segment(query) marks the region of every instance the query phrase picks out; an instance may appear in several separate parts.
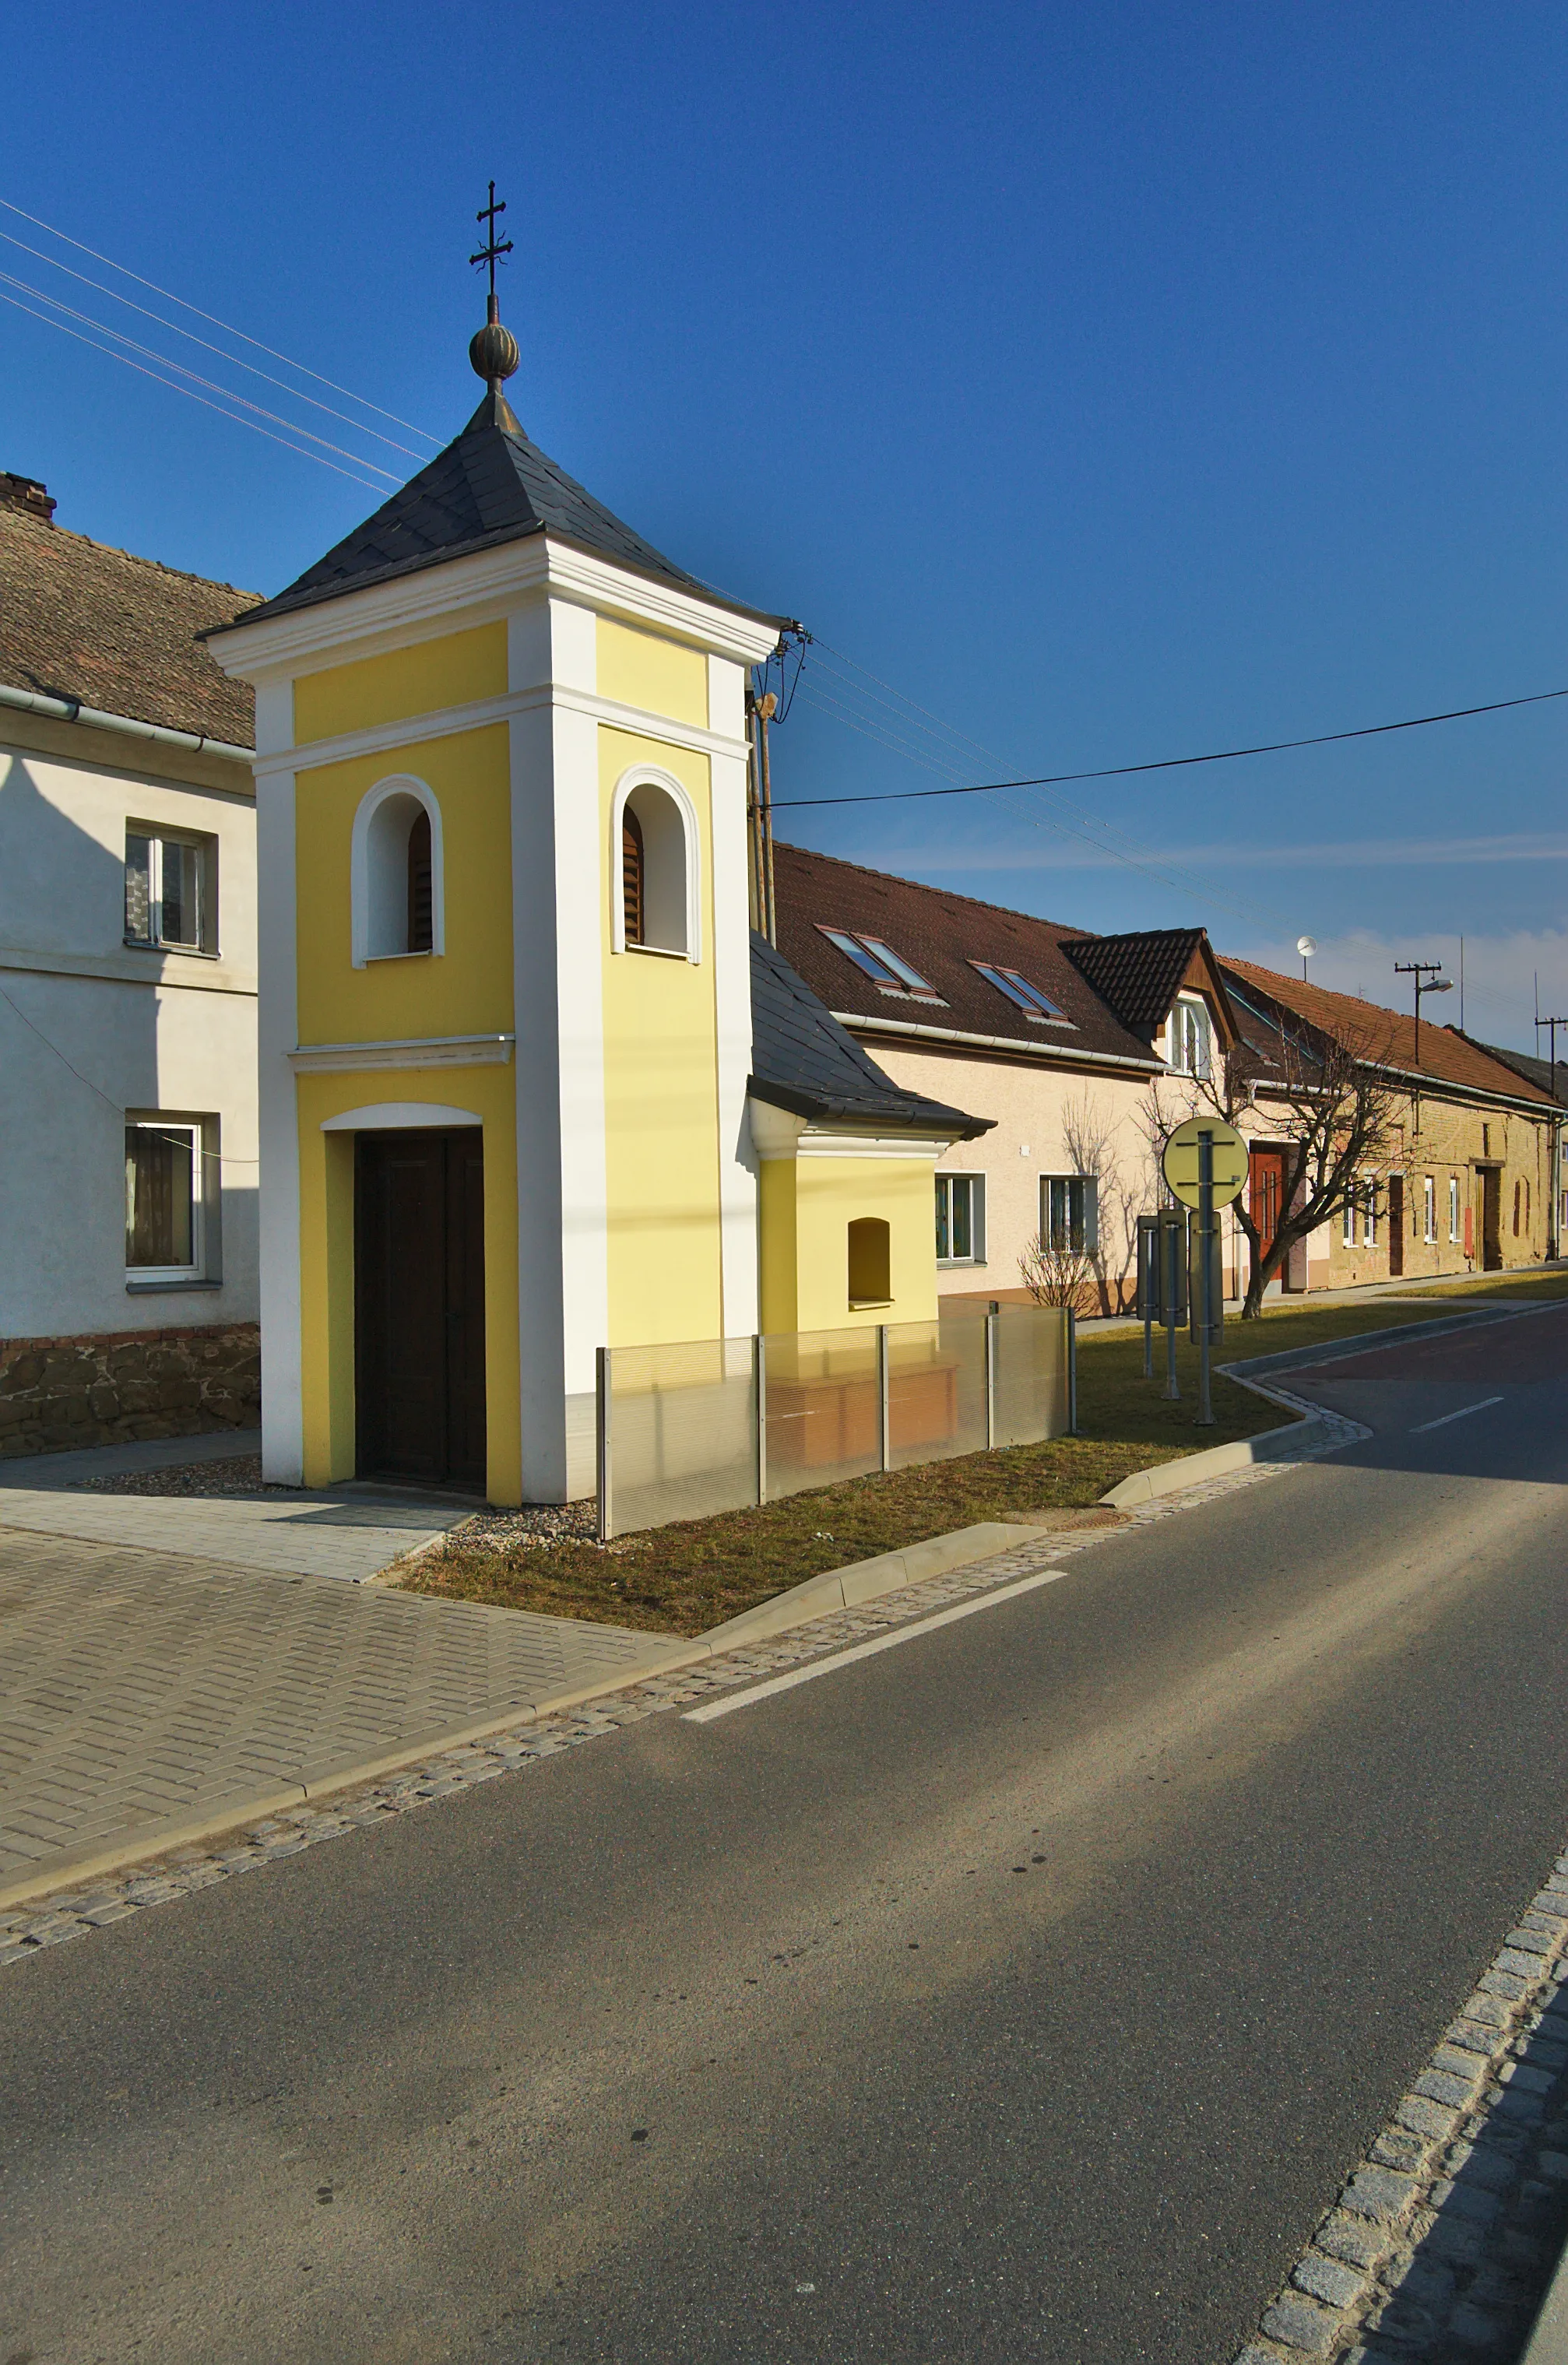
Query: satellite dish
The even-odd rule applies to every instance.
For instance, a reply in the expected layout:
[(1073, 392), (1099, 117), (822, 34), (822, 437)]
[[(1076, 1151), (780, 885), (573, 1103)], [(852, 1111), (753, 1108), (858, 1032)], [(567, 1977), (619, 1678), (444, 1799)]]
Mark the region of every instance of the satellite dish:
[(1298, 938), (1296, 949), (1304, 960), (1315, 955), (1317, 948), (1316, 938), (1305, 935)]

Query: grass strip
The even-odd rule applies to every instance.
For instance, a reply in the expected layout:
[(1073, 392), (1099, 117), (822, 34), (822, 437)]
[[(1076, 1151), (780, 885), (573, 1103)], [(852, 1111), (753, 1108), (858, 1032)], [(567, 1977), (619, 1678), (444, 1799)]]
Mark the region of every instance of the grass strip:
[[(403, 1583), (418, 1592), (672, 1634), (692, 1636), (810, 1576), (1013, 1511), (1089, 1507), (1132, 1472), (1278, 1426), (1285, 1417), (1278, 1407), (1215, 1373), (1213, 1428), (1195, 1428), (1197, 1355), (1182, 1333), (1178, 1342), (1179, 1402), (1164, 1399), (1164, 1336), (1156, 1333), (1156, 1378), (1144, 1380), (1141, 1333), (1082, 1339), (1079, 1359), (1080, 1435), (860, 1478), (751, 1508), (645, 1531), (604, 1548), (580, 1541), (514, 1541), (499, 1552), (465, 1547), (460, 1528), (435, 1552), (414, 1564)], [(1234, 1360), (1401, 1327), (1422, 1317), (1405, 1304), (1378, 1300), (1356, 1305), (1270, 1308), (1257, 1323), (1229, 1323), (1216, 1357)], [(1520, 1285), (1482, 1283), (1475, 1295), (1568, 1295), (1568, 1276)]]

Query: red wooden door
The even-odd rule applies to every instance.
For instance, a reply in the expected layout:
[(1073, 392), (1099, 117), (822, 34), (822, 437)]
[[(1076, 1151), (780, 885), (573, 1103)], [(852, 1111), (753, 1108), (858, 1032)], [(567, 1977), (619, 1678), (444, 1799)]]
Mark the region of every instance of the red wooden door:
[(1282, 1213), (1284, 1164), (1283, 1149), (1254, 1147), (1250, 1151), (1249, 1171), (1249, 1211), (1259, 1234), (1259, 1262), (1265, 1261), (1277, 1237)]

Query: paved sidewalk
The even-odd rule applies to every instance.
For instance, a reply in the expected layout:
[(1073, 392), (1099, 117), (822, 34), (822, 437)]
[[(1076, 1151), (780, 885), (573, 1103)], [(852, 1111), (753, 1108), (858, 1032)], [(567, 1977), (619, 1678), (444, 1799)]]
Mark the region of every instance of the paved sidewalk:
[(259, 1449), (259, 1431), (242, 1431), (226, 1435), (162, 1440), (0, 1463), (0, 1530), (17, 1530), (118, 1546), (131, 1545), (261, 1570), (363, 1582), (405, 1554), (436, 1540), (479, 1507), (410, 1496), (369, 1495), (359, 1489), (265, 1491), (237, 1496), (138, 1496), (81, 1492), (83, 1480), (254, 1454)]
[[(95, 1865), (150, 1851), (233, 1815), (277, 1810), (352, 1771), (377, 1767), (612, 1682), (622, 1673), (680, 1659), (687, 1646), (647, 1633), (344, 1584), (319, 1574), (293, 1574), (0, 1527), (0, 1900)], [(127, 1511), (165, 1515), (182, 1504), (103, 1496), (81, 1498), (117, 1522), (123, 1543)]]

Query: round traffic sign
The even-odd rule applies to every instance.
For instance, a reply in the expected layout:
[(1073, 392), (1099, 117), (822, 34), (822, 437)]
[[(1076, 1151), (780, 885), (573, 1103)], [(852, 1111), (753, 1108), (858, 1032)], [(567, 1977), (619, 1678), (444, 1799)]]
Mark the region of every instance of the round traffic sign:
[(1193, 1209), (1199, 1205), (1199, 1142), (1201, 1134), (1208, 1133), (1213, 1144), (1213, 1204), (1218, 1208), (1238, 1198), (1248, 1177), (1249, 1157), (1246, 1145), (1236, 1130), (1217, 1117), (1194, 1116), (1179, 1126), (1170, 1137), (1163, 1154), (1162, 1166), (1165, 1180), (1179, 1200)]

